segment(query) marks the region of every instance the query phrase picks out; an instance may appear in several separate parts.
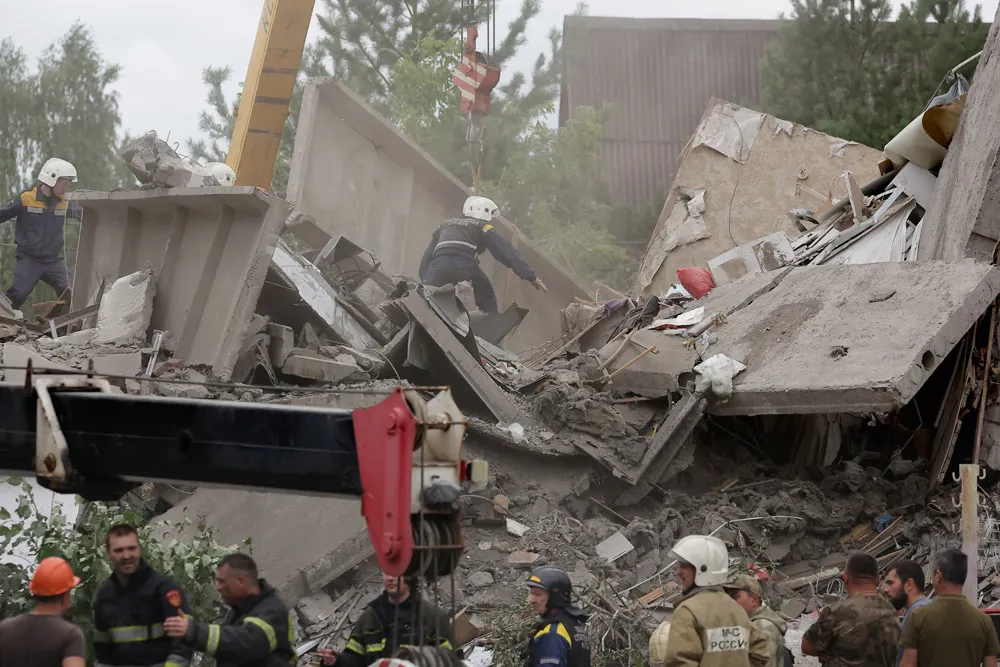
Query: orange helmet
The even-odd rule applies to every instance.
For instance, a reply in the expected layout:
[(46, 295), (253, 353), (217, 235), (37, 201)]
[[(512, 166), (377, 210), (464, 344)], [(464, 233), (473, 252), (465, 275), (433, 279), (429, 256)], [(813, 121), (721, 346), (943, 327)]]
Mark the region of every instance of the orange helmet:
[(30, 582), (29, 591), (34, 595), (43, 597), (56, 596), (60, 595), (79, 585), (80, 579), (74, 575), (71, 567), (67, 561), (58, 557), (50, 557), (41, 561)]

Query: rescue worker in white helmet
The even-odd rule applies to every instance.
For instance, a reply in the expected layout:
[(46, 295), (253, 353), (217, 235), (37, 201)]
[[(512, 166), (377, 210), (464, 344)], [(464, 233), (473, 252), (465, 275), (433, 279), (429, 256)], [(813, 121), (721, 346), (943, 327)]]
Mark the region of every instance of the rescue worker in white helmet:
[(12, 283), (5, 295), (15, 310), (20, 308), (39, 281), (47, 283), (64, 302), (68, 303), (65, 293), (69, 290), (69, 274), (64, 258), (64, 226), (70, 204), (65, 197), (69, 183), (78, 182), (76, 168), (68, 161), (58, 158), (50, 158), (40, 169), (34, 186), (22, 192), (6, 206), (0, 209), (0, 223), (15, 218), (16, 261)]
[(542, 618), (536, 627), (528, 647), (526, 667), (590, 667), (591, 650), (587, 627), (587, 616), (578, 608), (572, 605), (572, 584), (567, 574), (561, 570), (547, 566), (534, 569), (525, 583), (529, 590), (528, 600), (534, 612)]
[(469, 281), (473, 288), (476, 306), (481, 312), (489, 314), (498, 312), (497, 298), (489, 278), (480, 267), (478, 258), (486, 249), (498, 261), (515, 272), (518, 277), (529, 282), (538, 290), (547, 291), (546, 287), (516, 249), (497, 232), (491, 221), (500, 211), (492, 200), (478, 196), (470, 196), (464, 204), (462, 217), (450, 219), (436, 229), (420, 263), (419, 276), (422, 283), (435, 287)]
[(752, 625), (745, 611), (722, 589), (728, 578), (728, 552), (724, 543), (716, 537), (695, 535), (682, 538), (673, 547), (670, 555), (678, 560), (677, 573), (683, 586), (683, 597), (675, 606), (669, 630), (663, 667), (761, 667), (768, 662), (767, 638)]

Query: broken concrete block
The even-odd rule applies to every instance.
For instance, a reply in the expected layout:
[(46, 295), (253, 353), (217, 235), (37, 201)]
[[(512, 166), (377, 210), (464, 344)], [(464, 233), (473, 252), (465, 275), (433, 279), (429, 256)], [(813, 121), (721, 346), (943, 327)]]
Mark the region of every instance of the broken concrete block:
[(126, 345), (144, 342), (152, 314), (155, 283), (151, 269), (134, 273), (116, 280), (102, 297), (97, 322), (97, 335), (92, 340), (96, 343)]
[(473, 588), (485, 588), (494, 584), (494, 578), (489, 572), (482, 571), (471, 574), (466, 578), (466, 583)]
[(363, 373), (356, 363), (348, 363), (331, 359), (321, 355), (317, 352), (296, 348), (286, 359), (281, 369), (283, 373), (296, 376), (300, 378), (332, 383), (341, 382), (349, 378), (363, 376), (367, 380), (367, 375)]
[(777, 269), (792, 263), (796, 256), (785, 231), (780, 231), (736, 247), (708, 261), (708, 267), (717, 285), (734, 282), (746, 275), (755, 275)]
[(625, 555), (634, 550), (634, 547), (624, 535), (620, 531), (598, 544), (595, 548), (596, 553), (609, 562), (613, 562)]
[(4, 294), (0, 293), (0, 317), (4, 317), (12, 319), (15, 319), (15, 312), (10, 301)]
[(66, 344), (75, 345), (81, 345), (89, 342), (96, 337), (98, 330), (95, 328), (89, 328), (76, 332), (66, 334), (55, 339), (55, 342), (60, 345)]
[(295, 346), (294, 341), (294, 330), (290, 327), (275, 323), (271, 323), (267, 325), (266, 333), (270, 338), (269, 352), (272, 365), (277, 369), (281, 368), (287, 358), (291, 353)]
[(119, 353), (91, 356), (89, 359), (93, 361), (95, 373), (102, 374), (120, 376), (135, 376), (139, 374), (142, 366), (142, 357), (141, 352), (135, 351), (136, 352)]
[(297, 610), (302, 623), (307, 626), (313, 625), (321, 620), (321, 615), (329, 609), (333, 604), (333, 599), (327, 594), (321, 591), (318, 591), (300, 600), (297, 606)]
[[(170, 382), (158, 382), (157, 392), (165, 397), (196, 399), (204, 399), (211, 396), (211, 391), (205, 386), (198, 384), (185, 384)], [(187, 369), (171, 377), (170, 379), (178, 380), (182, 380), (188, 383), (198, 383), (207, 381), (207, 378), (202, 374), (190, 369)]]
[(507, 561), (509, 564), (515, 567), (531, 567), (539, 558), (541, 554), (525, 551), (516, 551), (509, 554)]
[[(37, 353), (23, 345), (15, 343), (5, 343), (3, 347), (2, 362), (7, 368), (4, 372), (3, 380), (10, 383), (21, 384), (25, 382), (26, 370), (13, 369), (10, 367), (25, 368), (30, 360), (33, 369), (40, 369), (64, 371), (71, 371), (76, 370), (67, 366), (55, 363)], [(74, 373), (71, 377), (75, 377), (79, 373)], [(46, 374), (46, 377), (53, 377), (53, 375)]]

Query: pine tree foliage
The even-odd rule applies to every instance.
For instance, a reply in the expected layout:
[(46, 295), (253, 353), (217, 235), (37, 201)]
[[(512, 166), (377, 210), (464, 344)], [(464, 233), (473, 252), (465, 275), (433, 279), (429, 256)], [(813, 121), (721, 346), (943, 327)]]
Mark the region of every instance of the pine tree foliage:
[[(962, 0), (909, 0), (894, 17), (893, 4), (887, 0), (792, 0), (792, 11), (780, 31), (779, 38), (769, 43), (762, 66), (766, 110), (773, 114), (843, 138), (880, 148), (923, 109), (951, 68), (983, 48), (988, 27), (982, 20), (980, 5), (970, 13)], [(971, 67), (964, 73), (971, 78)]]
[[(0, 196), (5, 204), (33, 182), (39, 168), (49, 157), (61, 157), (76, 165), (79, 181), (73, 188), (104, 190), (134, 184), (135, 180), (118, 155), (124, 138), (118, 135), (121, 123), (118, 107), (118, 95), (114, 88), (121, 69), (104, 61), (88, 29), (78, 23), (42, 53), (35, 69), (31, 68), (24, 52), (10, 39), (0, 41), (0, 117), (3, 127), (0, 137)], [(14, 264), (14, 225), (0, 224), (0, 289), (6, 289), (12, 279)], [(71, 221), (66, 228), (66, 259), (72, 271), (79, 229)], [(33, 293), (29, 304), (56, 298), (49, 287), (40, 285)]]

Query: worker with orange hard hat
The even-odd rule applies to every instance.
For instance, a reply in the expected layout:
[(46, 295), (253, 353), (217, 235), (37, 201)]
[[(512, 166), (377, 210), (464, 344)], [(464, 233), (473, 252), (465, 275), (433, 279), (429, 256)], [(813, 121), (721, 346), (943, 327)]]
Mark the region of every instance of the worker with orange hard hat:
[(72, 590), (81, 583), (67, 561), (57, 557), (50, 557), (42, 560), (32, 577), (28, 588), (35, 601), (35, 608), (30, 612), (0, 621), (0, 665), (16, 665), (20, 667), (85, 667), (86, 645), (82, 631), (63, 617), (70, 610)]

